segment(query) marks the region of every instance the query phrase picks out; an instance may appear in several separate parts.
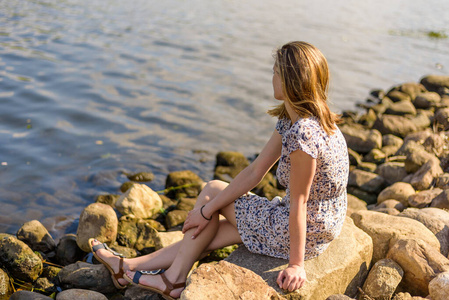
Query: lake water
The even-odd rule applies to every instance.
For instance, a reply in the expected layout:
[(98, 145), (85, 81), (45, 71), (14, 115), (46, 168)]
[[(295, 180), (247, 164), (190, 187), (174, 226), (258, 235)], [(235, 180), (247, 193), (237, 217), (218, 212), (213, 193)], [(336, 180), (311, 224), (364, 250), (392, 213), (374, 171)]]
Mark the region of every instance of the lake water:
[(350, 0), (344, 1), (321, 0), (309, 1), (281, 0), (212, 1), (200, 0), (126, 0), (0, 0), (0, 232), (15, 233), (22, 223), (34, 219), (41, 220), (55, 235), (76, 230), (72, 224), (84, 207), (93, 202), (98, 194), (115, 193), (126, 178), (124, 172), (152, 171), (156, 179), (147, 185), (158, 191), (164, 188), (166, 175), (173, 171), (190, 169), (207, 181), (212, 178), (216, 152), (223, 150), (239, 151), (250, 157), (259, 151), (272, 132), (275, 121), (264, 112), (276, 103), (272, 96), (271, 80), (274, 48), (292, 40), (305, 40), (319, 47), (329, 60), (332, 77), (330, 94), (334, 111), (355, 109), (355, 104), (364, 101), (371, 89), (386, 89), (403, 82), (417, 82), (424, 74), (449, 74), (449, 38), (436, 39), (428, 36), (431, 31), (449, 34), (449, 1)]

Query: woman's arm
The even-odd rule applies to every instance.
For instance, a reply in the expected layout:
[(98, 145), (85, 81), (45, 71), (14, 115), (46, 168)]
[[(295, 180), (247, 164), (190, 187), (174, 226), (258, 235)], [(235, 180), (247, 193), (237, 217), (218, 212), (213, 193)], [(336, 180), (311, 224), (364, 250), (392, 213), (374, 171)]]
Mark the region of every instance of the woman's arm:
[(316, 160), (306, 153), (301, 150), (297, 150), (290, 154), (291, 163), (290, 178), (290, 210), (289, 223), (290, 245), (290, 257), (289, 266), (284, 270), (279, 273), (277, 280), (278, 285), (282, 288), (291, 291), (298, 289), (302, 286), (306, 279), (306, 275), (304, 269), (304, 262), (306, 235), (307, 201), (315, 172), (316, 166)]

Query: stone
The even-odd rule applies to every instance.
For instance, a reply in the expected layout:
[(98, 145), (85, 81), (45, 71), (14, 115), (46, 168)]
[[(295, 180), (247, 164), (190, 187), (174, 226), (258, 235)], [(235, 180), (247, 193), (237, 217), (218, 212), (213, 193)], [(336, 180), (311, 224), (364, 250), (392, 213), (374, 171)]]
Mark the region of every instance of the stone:
[(11, 288), (10, 279), (8, 275), (5, 271), (0, 268), (0, 299), (6, 299), (9, 295), (11, 291)]
[(369, 193), (379, 193), (386, 185), (384, 178), (374, 173), (364, 171), (356, 169), (349, 173), (348, 186), (353, 186), (358, 188)]
[(94, 291), (87, 290), (81, 289), (69, 289), (61, 292), (57, 294), (56, 300), (68, 300), (79, 299), (100, 300), (107, 300), (108, 298), (104, 295), (98, 292)]
[[(284, 295), (287, 299), (297, 299), (306, 300), (325, 299), (330, 296), (336, 294), (344, 294), (354, 298), (358, 291), (358, 287), (362, 285), (368, 273), (368, 269), (370, 265), (373, 247), (371, 239), (366, 233), (356, 227), (350, 218), (346, 218), (341, 233), (335, 240), (331, 242), (327, 250), (318, 256), (309, 260), (305, 261), (305, 269), (307, 276), (307, 281), (303, 287), (295, 292)], [(256, 254), (250, 253), (243, 245), (224, 260), (251, 270), (262, 277), (265, 281), (279, 293), (283, 294), (276, 283), (276, 279), (280, 271), (287, 267), (289, 261)]]
[(367, 153), (375, 148), (381, 148), (382, 144), (382, 137), (381, 133), (377, 130), (366, 129), (362, 126), (358, 126), (359, 125), (355, 124), (351, 125), (343, 125), (339, 127), (344, 136), (346, 140), (348, 147), (355, 151), (359, 153)]
[(390, 240), (399, 238), (408, 239), (420, 239), (426, 242), (438, 251), (440, 250), (440, 243), (433, 233), (420, 222), (412, 219), (397, 216), (393, 216), (373, 211), (359, 211), (352, 214), (351, 217), (354, 221), (354, 224), (363, 230), (371, 236), (373, 243), (373, 261), (374, 263), (381, 259), (385, 258), (389, 249)]
[(417, 112), (416, 116), (410, 118), (410, 120), (414, 123), (418, 130), (430, 128), (432, 123), (433, 118), (433, 114), (431, 115), (429, 115), (428, 111), (423, 111), (421, 110)]
[(418, 145), (422, 145), (427, 138), (433, 134), (432, 130), (430, 128), (426, 128), (426, 129), (411, 133), (407, 135), (404, 139), (404, 143), (403, 145), (411, 141), (413, 141), (417, 143)]
[(180, 241), (183, 239), (184, 235), (181, 231), (172, 231), (168, 232), (159, 232), (156, 237), (155, 240), (155, 249), (158, 250), (166, 247), (172, 244)]
[(181, 210), (187, 211), (187, 212), (192, 210), (193, 209), (197, 199), (195, 198), (181, 198), (178, 203), (176, 207), (176, 209)]
[(347, 194), (347, 211), (346, 215), (350, 217), (352, 213), (359, 210), (367, 210), (367, 203), (364, 201), (350, 194)]
[(390, 299), (401, 281), (404, 273), (401, 267), (394, 261), (390, 259), (381, 259), (375, 263), (370, 271), (362, 289), (368, 296), (375, 300), (379, 300)]
[(401, 212), (402, 211), (406, 208), (401, 202), (393, 199), (389, 199), (384, 201), (379, 204), (376, 205), (376, 208), (393, 208)]
[(357, 165), (362, 161), (362, 156), (350, 148), (348, 148), (348, 152), (350, 165), (358, 166)]
[(424, 77), (423, 77), (420, 82), (427, 90), (437, 92), (441, 87), (449, 88), (449, 76), (441, 75), (429, 75)]
[(392, 300), (427, 300), (427, 298), (423, 298), (418, 296), (411, 296), (410, 293), (404, 292), (406, 293), (400, 292), (395, 295)]
[(172, 172), (167, 176), (165, 186), (167, 191), (166, 196), (173, 199), (179, 199), (185, 197), (196, 198), (201, 191), (204, 184), (204, 182), (198, 175), (193, 172), (189, 170), (180, 171)]
[(394, 154), (399, 150), (400, 146), (389, 145), (391, 146), (385, 146), (381, 148), (381, 150), (385, 155), (387, 158), (394, 155)]
[(401, 147), (403, 143), (403, 140), (400, 138), (394, 135), (390, 134), (387, 134), (382, 136), (382, 144), (385, 148), (385, 146), (390, 146)]
[(394, 216), (398, 215), (400, 212), (400, 211), (394, 208), (386, 207), (387, 208), (379, 207), (375, 207), (371, 209), (370, 210), (378, 212), (383, 213)]
[(429, 290), (430, 296), (432, 300), (445, 300), (449, 299), (449, 272), (443, 272), (439, 274), (429, 282)]
[(42, 277), (48, 278), (50, 281), (55, 282), (59, 273), (62, 268), (54, 266), (53, 266), (48, 265), (44, 266), (41, 276)]
[(52, 300), (52, 298), (39, 293), (24, 290), (20, 290), (12, 294), (9, 300)]
[(414, 173), (418, 171), (426, 162), (432, 159), (434, 159), (438, 160), (438, 159), (435, 155), (428, 152), (427, 152), (423, 146), (419, 147), (414, 151), (408, 154), (405, 161), (405, 170), (409, 173)]
[(425, 190), (412, 195), (408, 198), (408, 202), (411, 207), (422, 208), (423, 208), (429, 205), (433, 200), (436, 197), (443, 191), (439, 188), (435, 188), (430, 190)]
[(272, 287), (268, 286), (260, 276), (249, 270), (225, 261), (221, 261), (215, 264), (203, 264), (193, 271), (192, 275), (188, 278), (185, 290), (181, 294), (181, 300), (223, 299), (235, 299), (236, 295), (241, 299), (277, 299), (281, 300), (282, 298)]
[(124, 296), (126, 300), (158, 300), (160, 299), (157, 294), (154, 293), (147, 289), (142, 288), (136, 285), (130, 285), (129, 287), (125, 289), (125, 291)]
[(72, 264), (80, 260), (82, 260), (85, 255), (85, 252), (81, 250), (78, 246), (76, 242), (76, 235), (72, 234), (67, 234), (61, 238), (57, 246), (56, 251), (56, 261), (63, 266), (67, 265)]
[(347, 189), (347, 193), (353, 195), (358, 198), (366, 202), (368, 205), (376, 203), (377, 199), (377, 194), (369, 193), (358, 188), (349, 186)]
[(434, 92), (425, 92), (418, 95), (417, 95), (413, 102), (413, 104), (416, 108), (421, 109), (428, 109), (432, 107), (436, 107), (441, 101), (441, 97), (438, 93)]
[(394, 89), (390, 91), (385, 95), (395, 103), (403, 101), (411, 101), (411, 99), (409, 95), (398, 90), (394, 90)]
[(380, 116), (375, 122), (372, 128), (377, 130), (383, 135), (388, 134), (392, 134), (403, 138), (410, 133), (417, 131), (416, 125), (412, 121), (402, 116), (390, 115), (386, 115)]
[(443, 134), (432, 134), (424, 141), (423, 145), (426, 151), (430, 153), (434, 153), (435, 155), (440, 156), (444, 151), (447, 143)]
[(173, 210), (168, 213), (166, 217), (166, 227), (169, 229), (177, 226), (183, 224), (187, 217), (188, 213), (187, 211), (179, 210)]
[(157, 230), (149, 223), (145, 219), (138, 218), (133, 215), (127, 215), (121, 217), (119, 221), (117, 233), (117, 242), (122, 245), (130, 248), (134, 248), (140, 251), (146, 248), (155, 248), (155, 240), (158, 234)]
[(47, 278), (43, 277), (39, 277), (33, 284), (33, 288), (38, 291), (44, 292), (49, 294), (57, 292), (57, 287), (54, 282), (52, 282)]
[(435, 114), (435, 120), (438, 129), (438, 127), (443, 130), (449, 130), (449, 108), (441, 108), (443, 109), (439, 109)]
[(0, 240), (0, 263), (8, 272), (12, 277), (27, 282), (33, 282), (38, 278), (42, 271), (43, 267), (42, 260), (33, 251), (28, 245), (12, 236), (6, 236)]
[(449, 173), (445, 173), (435, 178), (435, 185), (437, 188), (444, 189), (449, 189)]
[(24, 242), (29, 245), (32, 250), (36, 251), (40, 251), (44, 253), (47, 253), (55, 250), (56, 246), (55, 242), (45, 227), (37, 220), (33, 220), (23, 224), (22, 227), (18, 231), (16, 235), (18, 239)]
[(431, 280), (439, 273), (449, 271), (449, 260), (434, 248), (423, 241), (419, 239), (405, 239), (400, 238), (392, 241), (388, 252), (387, 257), (398, 263), (404, 271), (404, 276), (401, 285), (404, 289), (412, 294), (425, 297), (429, 294), (428, 286)]
[(336, 295), (332, 295), (325, 299), (328, 300), (353, 300), (353, 298), (351, 298), (345, 295), (341, 294), (334, 294)]
[(282, 197), (286, 196), (285, 195), (285, 190), (278, 189), (278, 184), (275, 176), (270, 172), (268, 172), (264, 177), (260, 183), (252, 190), (252, 192), (262, 197), (265, 197), (271, 200), (272, 199), (277, 196)]
[(68, 289), (83, 289), (96, 291), (105, 294), (115, 292), (116, 290), (112, 281), (111, 274), (104, 264), (91, 264), (83, 262), (77, 262), (77, 263), (66, 266), (59, 272), (58, 276), (61, 288), (65, 290)]
[(396, 102), (392, 104), (386, 109), (385, 114), (398, 115), (402, 115), (400, 116), (406, 115), (410, 115), (415, 116), (417, 112), (415, 107), (412, 102), (408, 99), (409, 100), (403, 100)]
[(157, 193), (147, 186), (143, 184), (136, 183), (124, 194), (118, 199), (115, 205), (118, 211), (123, 215), (133, 214), (135, 216), (141, 218), (150, 218), (161, 210), (163, 205), (160, 197)]
[(449, 253), (449, 212), (443, 210), (438, 208), (432, 208), (427, 208), (419, 209), (413, 208), (409, 208), (400, 213), (399, 216), (404, 217), (411, 218), (416, 220), (420, 222), (428, 228), (436, 237), (439, 241), (440, 245), (440, 253), (447, 257)]
[(138, 172), (140, 173), (132, 174), (127, 174), (127, 178), (132, 181), (139, 182), (149, 182), (153, 180), (154, 178), (154, 174), (151, 172)]
[(435, 158), (436, 159), (431, 159), (424, 164), (420, 168), (413, 176), (410, 183), (416, 190), (425, 190), (430, 188), (434, 179), (444, 173), (439, 164), (439, 160)]
[(415, 190), (411, 184), (403, 182), (397, 182), (386, 188), (380, 192), (377, 199), (377, 203), (379, 204), (386, 200), (394, 199), (400, 202), (406, 207), (408, 206), (408, 199), (411, 195), (415, 194)]
[(118, 220), (115, 212), (111, 206), (100, 203), (92, 203), (85, 208), (82, 212), (79, 219), (79, 223), (76, 236), (76, 241), (79, 248), (85, 252), (90, 252), (90, 247), (87, 241), (91, 238), (94, 238), (103, 243), (109, 243), (116, 240)]
[(411, 83), (404, 83), (397, 87), (398, 90), (408, 95), (409, 95), (411, 100), (415, 99), (416, 96), (421, 93), (426, 91), (426, 89), (422, 84), (413, 82), (409, 82)]
[(407, 175), (408, 174), (405, 168), (405, 163), (401, 162), (387, 162), (378, 166), (377, 170), (376, 168), (376, 173), (383, 178), (384, 178), (389, 185), (393, 184), (397, 182), (401, 182)]
[(433, 199), (431, 205), (429, 206), (443, 209), (449, 209), (449, 189), (446, 189)]
[(121, 185), (120, 190), (123, 193), (127, 192), (135, 183), (136, 185), (136, 182), (128, 181), (129, 182), (125, 182)]
[(365, 162), (361, 162), (357, 167), (357, 169), (368, 172), (373, 173), (374, 173), (377, 168), (377, 165), (374, 163)]
[(372, 149), (368, 154), (364, 156), (364, 161), (366, 162), (370, 162), (374, 163), (379, 164), (384, 162), (386, 157), (385, 153), (383, 152), (379, 149)]
[[(97, 203), (101, 203), (109, 205), (114, 208), (115, 208), (115, 204), (116, 202), (120, 197), (120, 195), (111, 194), (107, 194), (105, 195), (98, 195), (95, 202)], [(127, 187), (125, 191), (128, 190), (129, 186), (128, 188)]]

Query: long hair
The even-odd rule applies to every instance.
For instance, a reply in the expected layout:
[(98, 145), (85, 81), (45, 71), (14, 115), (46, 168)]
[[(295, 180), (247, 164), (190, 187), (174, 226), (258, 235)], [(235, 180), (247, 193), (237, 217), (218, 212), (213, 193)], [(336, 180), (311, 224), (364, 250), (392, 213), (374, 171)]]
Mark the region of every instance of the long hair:
[[(301, 117), (305, 118), (315, 116), (327, 134), (332, 135), (336, 128), (335, 124), (340, 122), (340, 116), (330, 111), (327, 102), (327, 95), (329, 83), (329, 71), (327, 61), (322, 53), (315, 47), (308, 43), (300, 41), (287, 43), (275, 52), (275, 64), (278, 69), (281, 78), (283, 94), (285, 99), (296, 113)], [(288, 117), (284, 102), (273, 109), (268, 111), (269, 115), (281, 118)]]

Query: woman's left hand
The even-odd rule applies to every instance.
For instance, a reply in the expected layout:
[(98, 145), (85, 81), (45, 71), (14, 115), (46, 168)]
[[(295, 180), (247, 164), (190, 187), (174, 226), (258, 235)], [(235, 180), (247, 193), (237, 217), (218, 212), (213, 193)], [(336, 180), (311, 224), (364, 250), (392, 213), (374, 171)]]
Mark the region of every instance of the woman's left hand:
[(288, 267), (279, 273), (277, 278), (277, 282), (280, 288), (291, 292), (302, 287), (306, 280), (306, 274), (303, 266), (295, 265), (289, 265)]
[(196, 227), (196, 229), (192, 236), (192, 239), (196, 238), (207, 225), (208, 225), (209, 221), (207, 220), (201, 215), (200, 208), (195, 208), (189, 212), (185, 222), (184, 223), (182, 231), (184, 234), (189, 230)]

